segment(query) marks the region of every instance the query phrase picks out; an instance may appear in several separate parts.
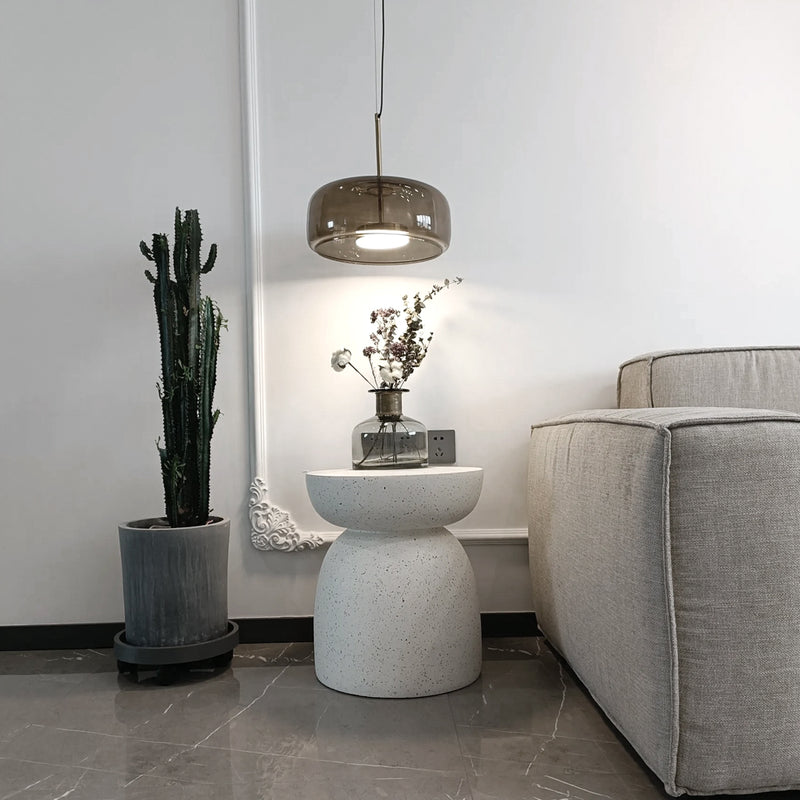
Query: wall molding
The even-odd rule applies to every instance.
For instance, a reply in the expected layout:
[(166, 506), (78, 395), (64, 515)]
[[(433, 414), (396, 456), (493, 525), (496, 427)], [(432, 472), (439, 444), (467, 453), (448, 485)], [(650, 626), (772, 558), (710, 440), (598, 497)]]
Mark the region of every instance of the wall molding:
[[(263, 290), (267, 280), (265, 260), (261, 178), (262, 172), (259, 131), (258, 41), (256, 20), (258, 0), (239, 0), (241, 94), (245, 196), (245, 264), (247, 287), (250, 458), (251, 476), (248, 506), (251, 545), (257, 550), (295, 553), (327, 546), (338, 537), (340, 531), (310, 532), (301, 530), (291, 517), (290, 512), (272, 503), (269, 497), (268, 462), (268, 409), (267, 328)], [(527, 531), (515, 529), (494, 530), (457, 530), (452, 532), (465, 545), (527, 545)]]
[(248, 510), (251, 528), (250, 537), (252, 546), (261, 551), (274, 550), (292, 552), (315, 549), (328, 543), (325, 537), (321, 534), (300, 531), (291, 519), (289, 513), (270, 503), (267, 496), (268, 490), (266, 482), (256, 475), (251, 483)]
[(517, 545), (527, 547), (528, 543), (528, 529), (465, 529), (451, 531), (463, 545)]
[(245, 198), (245, 267), (247, 282), (250, 459), (251, 475), (249, 510), (251, 544), (259, 551), (297, 552), (322, 546), (324, 542), (319, 537), (301, 531), (292, 520), (289, 513), (270, 502), (268, 496), (268, 465), (266, 316), (263, 299), (263, 289), (266, 279), (263, 245), (261, 166), (259, 131), (258, 54), (256, 20), (257, 0), (239, 0), (239, 26), (240, 68)]
[[(528, 532), (524, 529), (451, 529), (451, 533), (465, 546), (482, 545), (517, 545), (527, 547), (528, 541)], [(338, 538), (342, 531), (322, 531), (320, 532), (309, 532), (305, 535), (319, 540), (319, 546), (325, 546), (329, 545)]]

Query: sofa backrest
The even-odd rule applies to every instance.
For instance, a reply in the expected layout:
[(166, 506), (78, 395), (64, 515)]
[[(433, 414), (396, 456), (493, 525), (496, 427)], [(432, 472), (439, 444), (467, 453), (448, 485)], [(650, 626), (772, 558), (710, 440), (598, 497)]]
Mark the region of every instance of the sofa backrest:
[(619, 369), (617, 391), (618, 408), (705, 406), (777, 409), (800, 413), (800, 346), (777, 347), (724, 348), (664, 351), (642, 355), (624, 362)]

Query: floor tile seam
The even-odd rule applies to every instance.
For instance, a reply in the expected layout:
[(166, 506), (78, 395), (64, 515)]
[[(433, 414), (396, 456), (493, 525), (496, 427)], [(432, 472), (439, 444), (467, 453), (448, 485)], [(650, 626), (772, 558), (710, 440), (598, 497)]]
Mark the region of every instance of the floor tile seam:
[[(465, 755), (464, 758), (473, 761), (486, 762), (490, 764), (504, 764), (522, 766), (528, 765), (528, 771), (525, 772), (526, 777), (532, 767), (536, 766), (542, 769), (552, 769), (565, 766), (563, 763), (551, 761), (547, 759), (535, 763), (529, 759), (521, 759), (523, 760), (496, 758), (478, 755)], [(587, 774), (599, 776), (605, 776), (620, 777), (624, 775), (610, 765), (606, 768), (599, 768), (581, 764), (577, 765), (570, 761), (568, 765), (569, 769), (582, 774)]]
[[(284, 684), (273, 686), (275, 691), (289, 691), (294, 692), (313, 693), (328, 695), (334, 692), (339, 696), (355, 698), (356, 696), (345, 693), (338, 692), (327, 687), (322, 684), (315, 685), (297, 684)], [(373, 698), (361, 696), (356, 699), (366, 701), (370, 700), (391, 699), (393, 698)], [(283, 670), (290, 670), (293, 665), (287, 665)]]
[(464, 800), (473, 800), (471, 777), (467, 768), (467, 764), (461, 740), (458, 731), (458, 724), (453, 703), (454, 693), (450, 693), (446, 695), (448, 708), (459, 753), (461, 757), (462, 771), (462, 779), (456, 793), (457, 795), (464, 786), (467, 792), (464, 796)]
[(290, 657), (278, 660), (268, 660), (263, 657), (252, 655), (237, 656), (245, 662), (252, 662), (257, 661), (261, 663), (257, 664), (236, 664), (236, 655), (231, 666), (232, 670), (241, 669), (249, 669), (264, 666), (264, 667), (275, 666), (279, 667), (300, 665), (309, 666), (313, 666), (313, 661), (306, 659), (298, 659)]
[(558, 728), (566, 701), (567, 693), (567, 686), (564, 675), (564, 670), (559, 663), (559, 679), (562, 687), (562, 691), (560, 703), (556, 716), (553, 729), (548, 739), (542, 743), (534, 755), (528, 766), (526, 773), (533, 768), (540, 755), (544, 753), (546, 748), (549, 743), (555, 741), (558, 737)]
[(27, 758), (22, 758), (6, 755), (0, 755), (0, 761), (12, 762), (22, 764), (31, 764), (39, 766), (77, 770), (108, 775), (113, 775), (123, 777), (128, 777), (128, 773), (110, 769), (103, 769), (95, 767), (90, 767), (83, 764), (60, 763), (49, 761), (43, 761)]
[(225, 727), (230, 725), (236, 719), (247, 711), (260, 700), (264, 698), (269, 690), (277, 683), (290, 667), (286, 666), (266, 685), (261, 693), (226, 720), (220, 724), (204, 737), (191, 746), (196, 748), (201, 745)]
[[(539, 733), (534, 731), (478, 725), (466, 723), (456, 723), (456, 729), (463, 728), (474, 730), (476, 729), (494, 733), (510, 734), (522, 736), (535, 736), (551, 740), (551, 733)], [(591, 742), (599, 744), (605, 744), (614, 743), (616, 739), (599, 739), (591, 737), (565, 736), (567, 735), (559, 734), (554, 738), (559, 741), (564, 740), (587, 742)]]
[[(609, 795), (605, 793), (596, 791), (547, 773), (543, 771), (543, 774), (530, 776), (526, 773), (525, 778), (530, 777), (531, 782), (533, 787), (558, 795), (558, 800), (566, 800), (570, 795), (570, 789), (575, 789), (598, 798), (605, 798), (608, 800), (622, 800), (618, 795)], [(553, 781), (570, 788), (566, 789), (562, 787), (555, 788), (545, 785), (545, 781)], [(472, 777), (482, 777), (486, 775), (476, 771)], [(612, 777), (618, 777), (610, 773), (599, 773), (600, 775)], [(555, 765), (544, 765), (545, 770), (552, 769)], [(531, 795), (538, 800), (545, 800), (537, 795)]]
[(86, 679), (96, 675), (101, 675), (110, 674), (111, 670), (107, 671), (77, 672), (44, 672), (37, 670), (28, 672), (0, 673), (0, 681), (5, 678), (19, 678), (30, 679), (31, 685), (38, 689), (43, 685), (50, 685), (49, 688), (56, 686), (61, 686), (75, 688), (81, 685)]
[[(523, 694), (526, 698), (538, 700), (560, 700), (562, 693), (562, 689), (539, 689), (523, 686), (499, 686), (493, 682), (491, 686), (487, 684), (483, 691), (478, 695), (477, 687), (470, 692), (462, 690), (452, 693), (457, 697), (467, 698), (472, 697), (480, 697), (484, 705), (488, 705), (492, 699), (498, 700), (503, 698), (497, 696), (503, 693), (508, 694), (512, 693)], [(484, 700), (483, 695), (487, 695), (487, 690), (492, 696)], [(575, 687), (568, 686), (569, 690)]]
[(178, 783), (184, 786), (220, 786), (212, 781), (194, 780), (182, 776), (164, 775), (152, 772), (154, 770), (149, 770), (139, 774), (124, 783), (122, 788), (127, 790), (130, 786), (139, 781), (148, 780), (167, 781), (171, 783)]
[[(153, 743), (174, 746), (181, 749), (170, 755), (166, 760), (155, 764), (149, 769), (137, 775), (125, 783), (125, 789), (142, 778), (157, 777), (154, 772), (180, 756), (202, 747), (203, 743), (255, 704), (258, 700), (262, 699), (279, 678), (284, 674), (288, 667), (284, 667), (264, 688), (262, 692), (249, 703), (241, 708), (233, 715), (219, 725), (198, 742), (186, 743), (161, 742), (116, 734), (100, 733), (104, 735), (113, 738), (144, 743)], [(90, 731), (77, 731), (70, 729), (60, 729), (67, 731), (94, 734)], [(202, 782), (182, 781), (200, 786)], [(125, 773), (112, 772), (111, 774), (120, 774), (127, 777)]]
[[(202, 739), (191, 744), (179, 745), (181, 749), (171, 755), (164, 761), (157, 763), (150, 768), (133, 778), (125, 784), (125, 789), (142, 778), (159, 777), (153, 774), (159, 769), (178, 758), (188, 753), (193, 752), (202, 747), (205, 742), (219, 731), (231, 723), (239, 716), (250, 708), (259, 700), (263, 698), (279, 678), (284, 674), (288, 667), (284, 667), (264, 688), (262, 692), (249, 703), (241, 708), (233, 715), (216, 727)], [(230, 748), (215, 748), (230, 751)], [(201, 784), (194, 782), (196, 786)]]
[[(443, 778), (462, 778), (463, 782), (458, 788), (468, 783), (468, 776), (462, 776), (461, 770), (432, 770), (421, 768), (414, 768), (356, 763), (322, 759), (310, 759), (306, 757), (288, 756), (281, 754), (275, 754), (280, 758), (300, 760), (343, 766), (362, 767), (379, 770), (396, 772), (401, 771), (409, 774), (392, 778), (398, 780), (403, 780), (415, 777), (430, 776), (437, 776)], [(218, 786), (222, 784), (212, 781), (188, 778), (184, 776), (164, 775), (149, 770), (140, 774), (125, 783), (125, 789), (141, 779), (159, 780), (180, 783), (186, 786)], [(250, 784), (251, 780), (238, 780), (232, 779), (229, 783), (240, 787)], [(462, 795), (460, 800), (472, 800), (472, 794)], [(254, 755), (272, 755), (255, 752)]]
[[(102, 658), (112, 658), (112, 650), (104, 653), (92, 648), (78, 648), (73, 649), (42, 651), (37, 651), (41, 654), (39, 660), (43, 663), (48, 663), (56, 661), (63, 661), (70, 662), (78, 660), (79, 661), (86, 659), (92, 659), (92, 655)], [(47, 658), (44, 653), (63, 653), (66, 655), (55, 655)], [(18, 652), (31, 652), (29, 651), (15, 651)]]
[(363, 767), (384, 770), (395, 770), (413, 773), (420, 773), (454, 777), (461, 774), (461, 770), (457, 769), (443, 770), (402, 765), (383, 764), (345, 761), (327, 758), (318, 758), (309, 756), (261, 750), (255, 750), (243, 748), (230, 748), (211, 745), (198, 745), (189, 749), (195, 751), (204, 749), (276, 758), (283, 758), (293, 760), (346, 766)]
[(132, 736), (128, 734), (112, 733), (101, 731), (93, 731), (89, 730), (46, 725), (41, 723), (31, 723), (17, 730), (21, 731), (29, 727), (34, 727), (67, 733), (79, 733), (94, 736), (98, 736), (143, 744), (164, 745), (173, 746), (177, 748), (190, 748), (194, 746), (192, 742), (177, 742), (143, 738), (139, 736)]
[(512, 659), (516, 661), (535, 660), (540, 656), (537, 653), (519, 648), (504, 648), (486, 645), (485, 648), (487, 652), (496, 653), (519, 654), (527, 656), (529, 658), (519, 659)]
[(288, 666), (295, 660), (288, 656), (286, 658), (287, 664), (275, 663), (280, 661), (284, 658), (284, 654), (292, 647), (292, 643), (288, 643), (278, 654), (274, 656), (268, 661), (265, 656), (261, 656), (256, 653), (236, 653), (234, 650), (233, 659), (234, 663), (237, 657), (248, 660), (256, 660), (263, 661), (265, 665), (276, 666)]
[[(604, 798), (608, 798), (608, 800), (615, 800), (614, 796), (599, 792), (598, 792), (564, 780), (551, 775), (544, 775), (543, 778), (557, 782), (569, 787), (576, 789), (581, 792), (589, 794), (595, 797)], [(564, 789), (555, 790), (536, 784), (542, 788), (546, 788), (548, 791), (559, 792), (563, 795)], [(569, 789), (566, 789), (567, 795), (569, 797)]]
[(18, 677), (39, 678), (43, 679), (50, 678), (66, 677), (75, 675), (88, 676), (95, 673), (100, 665), (95, 665), (87, 670), (83, 664), (80, 669), (76, 666), (66, 670), (53, 671), (43, 667), (42, 663), (36, 664), (19, 664), (13, 665), (0, 663), (0, 677)]
[[(551, 793), (557, 797), (552, 800), (566, 800), (572, 796), (568, 794), (564, 794), (564, 789), (560, 787), (555, 789), (537, 782), (533, 784), (536, 788), (546, 792)], [(605, 798), (608, 800), (622, 800), (622, 798), (614, 797), (610, 795), (599, 793), (583, 788), (579, 790), (601, 799)], [(545, 798), (541, 798), (537, 795), (532, 795), (538, 800), (545, 800)], [(552, 779), (552, 776), (543, 776), (543, 778), (548, 778)], [(565, 791), (569, 792), (569, 788)]]
[[(534, 788), (557, 796), (552, 799), (548, 793), (546, 798), (542, 797), (538, 794), (529, 794), (527, 793), (523, 796), (532, 800), (568, 800), (570, 797), (569, 793), (565, 795), (563, 789), (555, 789), (538, 782), (538, 780), (543, 780), (550, 776), (543, 776), (532, 778), (530, 784), (526, 787), (530, 793)], [(482, 797), (491, 797), (497, 800), (504, 800), (499, 795), (482, 795)], [(471, 777), (478, 778), (485, 777), (477, 772)], [(621, 799), (609, 798), (609, 800), (619, 800)], [(606, 794), (601, 797), (608, 797)]]
[(37, 724), (27, 722), (29, 723), (22, 723), (17, 727), (5, 730), (0, 730), (0, 748), (2, 745), (9, 744), (16, 737)]
[[(1, 659), (9, 663), (13, 660), (24, 661), (30, 661), (31, 665), (36, 665), (41, 670), (44, 665), (60, 663), (73, 665), (85, 661), (87, 666), (94, 666), (102, 663), (106, 663), (109, 657), (97, 651), (87, 649), (81, 650), (56, 651), (65, 653), (65, 655), (47, 657), (40, 651), (41, 654), (37, 656), (14, 655), (14, 653), (24, 653), (27, 651), (11, 651), (12, 658)], [(5, 653), (10, 651), (1, 651)]]

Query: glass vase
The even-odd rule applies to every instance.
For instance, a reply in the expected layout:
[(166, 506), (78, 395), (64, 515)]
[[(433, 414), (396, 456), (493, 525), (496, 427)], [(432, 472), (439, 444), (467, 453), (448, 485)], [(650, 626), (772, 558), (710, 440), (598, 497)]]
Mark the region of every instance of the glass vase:
[(353, 430), (352, 439), (352, 460), (354, 469), (393, 469), (427, 466), (427, 433), (425, 425), (402, 414), (402, 395), (409, 390), (401, 389), (374, 389), (369, 391), (376, 396), (376, 414), (358, 424)]

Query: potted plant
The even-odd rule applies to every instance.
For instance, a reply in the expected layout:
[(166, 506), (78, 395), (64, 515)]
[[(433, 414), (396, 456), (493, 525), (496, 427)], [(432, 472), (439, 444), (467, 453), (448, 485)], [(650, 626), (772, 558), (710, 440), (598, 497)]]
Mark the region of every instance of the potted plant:
[(228, 663), (238, 639), (238, 628), (227, 620), (227, 574), (230, 521), (210, 513), (210, 444), (220, 411), (212, 409), (221, 329), (226, 323), (212, 298), (201, 296), (200, 277), (214, 267), (218, 247), (212, 243), (206, 261), (201, 263), (202, 234), (197, 210), (175, 211), (172, 267), (168, 237), (162, 233), (153, 234), (151, 247), (141, 241), (141, 253), (155, 265), (155, 276), (149, 269), (144, 272), (153, 286), (161, 352), (161, 381), (158, 387), (163, 419), (163, 440), (157, 441), (165, 499), (165, 517), (135, 520), (119, 526), (126, 628), (114, 640), (121, 671), (134, 670), (138, 664), (165, 666), (214, 659), (217, 664)]

